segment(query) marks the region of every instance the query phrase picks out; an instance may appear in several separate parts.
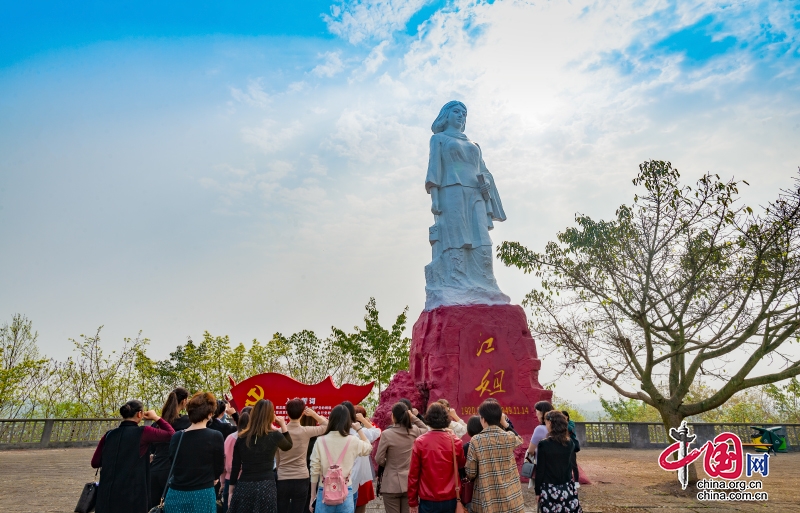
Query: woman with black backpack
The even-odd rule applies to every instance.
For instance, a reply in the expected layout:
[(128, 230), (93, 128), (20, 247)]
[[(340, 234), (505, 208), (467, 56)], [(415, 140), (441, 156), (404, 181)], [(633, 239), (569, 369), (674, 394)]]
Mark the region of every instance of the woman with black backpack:
[[(106, 433), (99, 442), (91, 461), (92, 468), (102, 468), (97, 492), (96, 513), (146, 513), (149, 508), (149, 489), (150, 458), (149, 447), (151, 443), (169, 442), (175, 430), (152, 410), (144, 412), (142, 401), (131, 400), (118, 409), (123, 419), (120, 426)], [(138, 425), (145, 419), (154, 421), (158, 428)]]

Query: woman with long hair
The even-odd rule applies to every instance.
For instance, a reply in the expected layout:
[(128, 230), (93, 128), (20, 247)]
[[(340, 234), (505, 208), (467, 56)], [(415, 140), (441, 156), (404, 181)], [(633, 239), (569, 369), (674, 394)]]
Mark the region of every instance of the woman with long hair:
[(578, 497), (575, 484), (572, 480), (572, 462), (575, 448), (568, 432), (568, 423), (566, 418), (560, 411), (551, 411), (545, 414), (544, 419), (548, 429), (548, 436), (538, 443), (537, 454), (537, 465), (535, 477), (535, 490), (537, 503), (542, 513), (583, 513)]
[(211, 392), (196, 392), (187, 403), (186, 408), (191, 425), (185, 430), (175, 434), (170, 442), (169, 456), (174, 465), (171, 481), (169, 482), (164, 505), (165, 513), (216, 513), (216, 496), (214, 486), (224, 468), (224, 443), (221, 433), (207, 428), (207, 424), (213, 416), (216, 409), (216, 398)]
[[(229, 513), (277, 513), (277, 492), (273, 468), (276, 450), (286, 451), (292, 448), (292, 440), (283, 417), (276, 417), (273, 402), (261, 398), (254, 406), (249, 419), (247, 428), (243, 430), (235, 442), (229, 484)], [(274, 428), (273, 423), (278, 423), (279, 429)]]
[(382, 432), (379, 442), (375, 459), (377, 464), (384, 467), (381, 483), (381, 492), (386, 513), (408, 513), (408, 477), (412, 451), (415, 440), (428, 430), (427, 426), (418, 419), (403, 402), (399, 402), (393, 405), (391, 413), (392, 425)]
[[(152, 459), (150, 469), (150, 508), (158, 505), (167, 482), (171, 462), (169, 458), (169, 439), (164, 443), (156, 443), (151, 445)], [(181, 411), (185, 410), (190, 395), (187, 389), (183, 387), (178, 387), (170, 392), (161, 410), (161, 418), (171, 425), (175, 432), (186, 429), (191, 426), (191, 422), (186, 415), (181, 415)]]
[[(310, 482), (310, 497), (316, 497), (316, 504), (309, 505), (309, 511), (319, 513), (353, 513), (355, 506), (353, 494), (353, 470), (356, 459), (363, 456), (367, 456), (371, 453), (372, 447), (364, 432), (365, 430), (359, 422), (353, 422), (350, 413), (346, 407), (340, 404), (332, 409), (324, 435), (317, 438), (311, 457)], [(328, 505), (323, 503), (323, 487), (318, 488), (322, 478), (328, 471), (330, 467), (338, 462), (343, 475), (347, 477), (348, 495), (340, 505)], [(355, 431), (357, 438), (349, 436), (351, 429)]]
[(459, 477), (454, 471), (454, 467), (464, 467), (465, 461), (461, 440), (449, 431), (450, 419), (444, 405), (437, 402), (429, 406), (425, 416), (429, 431), (419, 436), (413, 443), (407, 486), (408, 505), (410, 513), (454, 513), (456, 509), (457, 494), (455, 486)]
[[(119, 408), (123, 420), (118, 427), (106, 433), (99, 442), (91, 461), (92, 468), (102, 468), (97, 493), (96, 511), (100, 513), (143, 513), (148, 510), (150, 485), (149, 476), (150, 468), (149, 447), (151, 443), (168, 442), (174, 433), (173, 428), (152, 410), (143, 411), (143, 402), (132, 399)], [(158, 428), (138, 425), (145, 419), (154, 421)]]
[(230, 477), (235, 443), (239, 436), (244, 430), (248, 426), (250, 414), (253, 408), (250, 406), (243, 408), (239, 416), (239, 420), (237, 424), (237, 431), (231, 434), (225, 439), (224, 443), (225, 465), (223, 473), (220, 477), (220, 486), (222, 490), (223, 506), (223, 511), (227, 511), (228, 507)]
[(545, 421), (545, 415), (554, 409), (553, 405), (547, 401), (539, 401), (534, 406), (535, 413), (540, 424), (535, 428), (533, 433), (526, 453), (526, 458), (529, 454), (532, 460), (535, 458), (539, 441), (540, 441), (547, 437), (548, 431)]

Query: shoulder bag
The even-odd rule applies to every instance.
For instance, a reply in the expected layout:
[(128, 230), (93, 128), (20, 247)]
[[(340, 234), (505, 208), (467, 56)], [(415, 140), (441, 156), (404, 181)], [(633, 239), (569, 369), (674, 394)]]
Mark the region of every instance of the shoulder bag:
[[(90, 513), (94, 511), (96, 503), (98, 483), (95, 480), (94, 482), (86, 483), (79, 498), (79, 500), (74, 510), (75, 513)], [(98, 467), (95, 477), (97, 479), (99, 468)]]
[[(97, 468), (95, 476), (95, 481), (85, 484), (78, 502), (74, 510), (74, 513), (90, 513), (95, 511), (99, 484), (97, 478), (100, 468)], [(121, 440), (121, 438), (117, 446), (117, 453), (114, 466), (116, 466)], [(107, 438), (108, 434), (115, 430), (112, 429), (106, 432), (103, 436)], [(103, 451), (105, 451), (105, 445)]]
[(527, 454), (526, 456), (520, 472), (521, 477), (529, 479), (533, 479), (534, 474), (535, 470), (535, 465), (534, 461), (530, 458), (530, 454)]
[(455, 444), (452, 436), (450, 436), (451, 441), (453, 457), (454, 477), (455, 481), (456, 501), (456, 513), (467, 513), (466, 509), (463, 504), (461, 498), (461, 479), (459, 475), (457, 464), (457, 457), (455, 448)]
[(175, 456), (173, 460), (167, 480), (159, 505), (152, 508), (148, 513), (164, 513), (164, 503), (166, 494), (170, 486), (175, 465), (179, 452), (181, 443), (185, 433), (186, 432), (182, 430), (176, 450)]

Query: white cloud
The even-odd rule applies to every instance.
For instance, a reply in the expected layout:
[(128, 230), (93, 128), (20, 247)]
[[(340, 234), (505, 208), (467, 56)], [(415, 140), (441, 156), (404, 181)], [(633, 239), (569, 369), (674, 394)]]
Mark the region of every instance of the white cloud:
[(379, 68), (387, 59), (384, 53), (389, 44), (389, 40), (380, 43), (372, 49), (367, 57), (363, 61), (360, 67), (353, 72), (353, 78), (362, 79), (375, 73)]
[(354, 44), (373, 38), (387, 38), (395, 31), (403, 29), (412, 16), (431, 0), (342, 0), (337, 4), (331, 6), (331, 15), (322, 16), (332, 33)]
[[(384, 106), (370, 104), (368, 108), (362, 109), (346, 108), (336, 121), (330, 136), (323, 146), (334, 151), (339, 155), (353, 161), (365, 164), (387, 166), (391, 167), (416, 156), (420, 157), (423, 151), (414, 144), (415, 137), (425, 132), (418, 127), (410, 126), (402, 122), (391, 105)], [(369, 173), (374, 177), (380, 177), (383, 173)]]
[(319, 58), (324, 58), (325, 62), (314, 67), (311, 72), (312, 74), (317, 76), (332, 77), (339, 73), (345, 68), (340, 58), (341, 53), (337, 51), (335, 52), (327, 52), (319, 55)]
[(287, 90), (289, 92), (299, 92), (303, 90), (307, 87), (308, 84), (304, 81), (297, 81), (289, 84), (289, 86)]
[(234, 99), (238, 101), (255, 107), (264, 108), (268, 106), (271, 101), (270, 96), (263, 90), (263, 79), (259, 78), (260, 79), (250, 80), (246, 91), (236, 88), (231, 88), (231, 94)]
[(311, 155), (309, 158), (310, 167), (309, 168), (309, 172), (314, 175), (319, 176), (325, 176), (328, 171), (328, 167), (323, 163), (318, 155)]
[(265, 119), (260, 126), (254, 127), (246, 127), (242, 129), (242, 137), (245, 142), (256, 145), (265, 153), (273, 153), (282, 149), (291, 141), (302, 132), (302, 126), (299, 121), (284, 120), (286, 124), (282, 124), (272, 119)]

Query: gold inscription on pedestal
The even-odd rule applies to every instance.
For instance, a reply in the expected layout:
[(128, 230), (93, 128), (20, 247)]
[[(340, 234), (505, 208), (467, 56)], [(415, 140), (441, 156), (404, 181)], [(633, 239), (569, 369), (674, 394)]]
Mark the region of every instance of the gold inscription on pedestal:
[[(525, 406), (506, 406), (502, 408), (503, 412), (507, 415), (525, 415), (529, 414), (529, 407)], [(461, 406), (461, 416), (469, 416), (478, 414), (478, 406)]]
[(493, 373), (492, 379), (490, 382), (489, 376), (492, 371), (488, 368), (481, 381), (481, 383), (474, 389), (480, 392), (480, 397), (482, 397), (484, 393), (488, 393), (490, 397), (496, 394), (504, 392), (502, 381), (504, 376), (505, 370), (501, 370)]
[(475, 356), (479, 356), (483, 353), (489, 353), (494, 351), (496, 347), (493, 347), (494, 339), (490, 338), (481, 343), (479, 348)]

